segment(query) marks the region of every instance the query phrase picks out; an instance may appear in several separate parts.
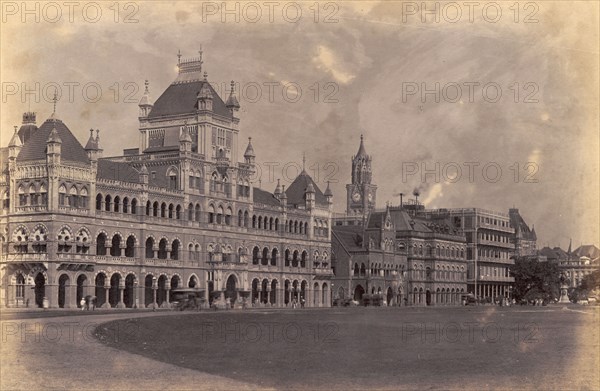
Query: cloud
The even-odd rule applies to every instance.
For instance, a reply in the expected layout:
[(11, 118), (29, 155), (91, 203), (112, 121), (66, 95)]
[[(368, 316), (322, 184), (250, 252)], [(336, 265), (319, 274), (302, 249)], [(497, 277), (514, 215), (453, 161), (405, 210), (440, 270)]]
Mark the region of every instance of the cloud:
[(343, 69), (344, 65), (339, 61), (331, 50), (323, 45), (319, 45), (317, 48), (318, 55), (313, 58), (313, 62), (317, 64), (317, 69), (324, 69), (330, 73), (335, 79), (341, 83), (346, 84), (352, 80), (357, 76), (347, 72)]

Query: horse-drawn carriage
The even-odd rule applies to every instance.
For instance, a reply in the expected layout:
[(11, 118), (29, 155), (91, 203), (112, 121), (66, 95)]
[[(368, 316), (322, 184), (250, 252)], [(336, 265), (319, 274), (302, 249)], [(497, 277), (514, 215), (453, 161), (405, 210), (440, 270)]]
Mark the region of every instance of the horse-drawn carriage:
[(175, 304), (175, 309), (182, 311), (185, 310), (194, 310), (199, 311), (203, 306), (206, 301), (204, 297), (204, 289), (194, 288), (177, 288), (172, 290), (173, 299), (172, 303)]

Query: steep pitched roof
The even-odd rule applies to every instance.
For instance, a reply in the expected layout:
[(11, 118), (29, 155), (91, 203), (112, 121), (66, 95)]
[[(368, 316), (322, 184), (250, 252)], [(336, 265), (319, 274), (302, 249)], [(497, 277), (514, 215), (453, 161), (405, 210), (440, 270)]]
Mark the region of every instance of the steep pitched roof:
[(86, 152), (83, 147), (76, 138), (62, 121), (58, 119), (54, 119), (50, 118), (43, 123), (40, 128), (31, 134), (29, 139), (22, 148), (17, 158), (17, 161), (42, 160), (46, 160), (46, 143), (52, 130), (56, 128), (59, 137), (62, 141), (61, 154), (61, 160), (89, 164), (89, 160)]
[(131, 183), (139, 183), (139, 172), (132, 167), (126, 162), (121, 162), (113, 161), (105, 159), (99, 159), (98, 162), (97, 179), (103, 179), (114, 180)]
[(427, 227), (422, 220), (413, 217), (409, 215), (406, 211), (398, 209), (390, 209), (391, 218), (397, 232), (398, 231), (406, 231), (426, 232), (428, 233), (433, 231)]
[(540, 250), (539, 249), (539, 254), (546, 257), (547, 259), (552, 260), (567, 260), (569, 257), (567, 253), (559, 247), (551, 248), (546, 246)]
[(202, 80), (198, 81), (194, 81), (178, 83), (174, 83), (169, 86), (156, 101), (148, 117), (151, 119), (169, 115), (186, 114), (191, 114), (196, 112), (197, 104), (197, 94), (201, 91), (202, 87), (206, 84), (212, 93), (213, 97), (213, 112), (224, 117), (232, 117), (231, 111), (228, 109), (223, 101), (207, 81)]
[(572, 253), (579, 257), (585, 256), (591, 259), (599, 258), (600, 254), (600, 249), (594, 245), (582, 245), (574, 251)]
[(18, 135), (22, 142), (22, 143), (26, 143), (28, 141), (32, 134), (36, 132), (38, 128), (35, 124), (29, 123), (28, 124), (24, 124), (20, 127), (18, 131)]
[(275, 206), (279, 206), (281, 205), (279, 200), (271, 193), (261, 189), (257, 188), (253, 188), (253, 200), (258, 203)]
[(311, 183), (315, 191), (315, 200), (316, 204), (324, 206), (328, 205), (326, 198), (322, 192), (310, 176), (303, 170), (302, 172), (290, 185), (285, 192), (288, 199), (287, 204), (290, 205), (305, 205), (305, 200), (304, 195), (305, 191)]
[(363, 227), (359, 226), (334, 226), (332, 230), (332, 235), (333, 239), (337, 241), (346, 251), (354, 251), (363, 250), (362, 243), (364, 239), (363, 236)]
[(535, 230), (531, 230), (526, 223), (523, 218), (520, 214), (518, 210), (513, 208), (509, 210), (510, 224), (515, 230), (515, 232), (520, 231), (523, 239), (530, 240), (537, 240), (537, 236)]

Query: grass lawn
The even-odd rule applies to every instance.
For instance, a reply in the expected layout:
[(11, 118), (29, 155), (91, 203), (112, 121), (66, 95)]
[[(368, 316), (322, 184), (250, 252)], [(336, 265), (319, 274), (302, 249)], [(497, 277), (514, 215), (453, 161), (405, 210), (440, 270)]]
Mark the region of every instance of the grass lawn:
[(182, 313), (178, 315), (113, 321), (99, 326), (96, 331), (97, 338), (104, 344), (175, 365), (251, 383), (259, 387), (286, 389), (421, 389), (425, 388), (444, 389), (600, 389), (598, 370), (599, 358), (598, 308), (553, 306), (546, 307), (367, 308), (311, 309)]

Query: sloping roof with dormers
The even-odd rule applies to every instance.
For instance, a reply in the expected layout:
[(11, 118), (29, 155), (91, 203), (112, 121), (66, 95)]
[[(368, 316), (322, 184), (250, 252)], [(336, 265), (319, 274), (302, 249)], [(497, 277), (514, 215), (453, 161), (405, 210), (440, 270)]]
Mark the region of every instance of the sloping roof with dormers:
[(363, 250), (363, 226), (333, 226), (332, 233), (332, 238), (334, 243), (336, 242), (340, 244), (347, 252), (354, 251)]
[(315, 192), (315, 202), (317, 205), (326, 206), (328, 205), (326, 198), (322, 192), (310, 176), (303, 170), (285, 191), (287, 198), (287, 205), (305, 206), (305, 191), (309, 186), (310, 183), (313, 187)]
[(253, 199), (255, 203), (266, 204), (264, 205), (280, 206), (281, 204), (279, 200), (271, 193), (267, 191), (257, 188), (253, 188)]
[(139, 172), (128, 164), (129, 163), (123, 162), (113, 161), (105, 159), (98, 159), (97, 179), (113, 180), (130, 183), (139, 183)]
[(223, 101), (207, 81), (199, 80), (186, 82), (179, 82), (171, 84), (156, 101), (148, 116), (149, 119), (153, 119), (166, 116), (184, 114), (192, 114), (196, 112), (197, 106), (197, 95), (206, 83), (213, 95), (212, 104), (214, 113), (221, 116), (231, 118), (232, 114)]
[(86, 152), (75, 136), (71, 132), (65, 124), (61, 120), (54, 118), (48, 118), (40, 127), (40, 128), (31, 134), (29, 139), (23, 146), (16, 160), (19, 161), (46, 160), (46, 143), (52, 130), (56, 128), (58, 136), (62, 142), (61, 151), (61, 160), (89, 164), (89, 160)]

